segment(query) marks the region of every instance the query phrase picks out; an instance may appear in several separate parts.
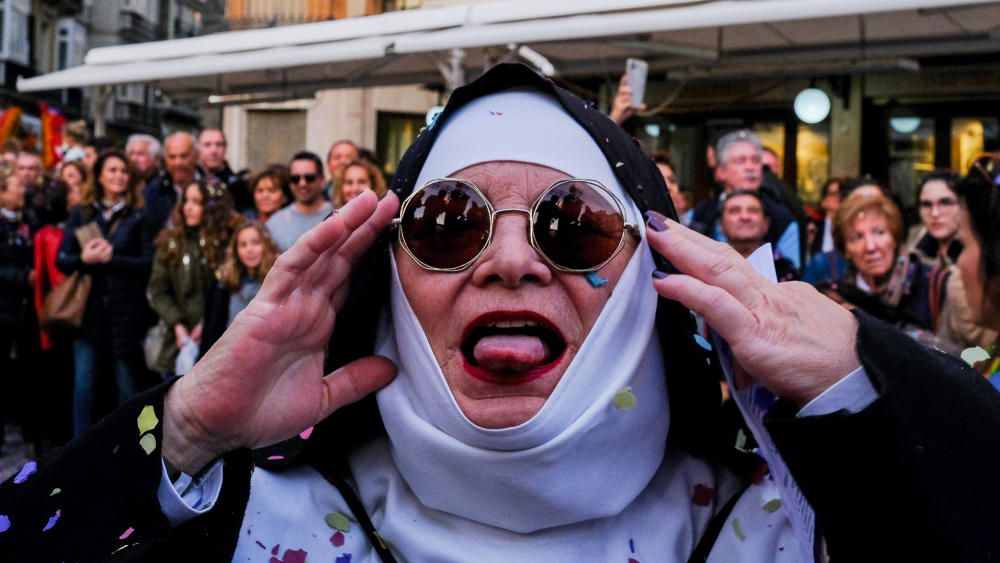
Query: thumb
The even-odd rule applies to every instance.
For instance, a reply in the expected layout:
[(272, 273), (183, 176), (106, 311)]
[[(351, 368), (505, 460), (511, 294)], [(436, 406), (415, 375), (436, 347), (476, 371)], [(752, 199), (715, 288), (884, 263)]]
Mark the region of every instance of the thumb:
[(321, 413), (320, 420), (328, 416), (341, 407), (358, 401), (369, 394), (387, 385), (396, 376), (397, 368), (394, 363), (385, 357), (377, 356), (369, 356), (349, 363), (336, 370), (324, 378), (327, 396), (325, 412)]

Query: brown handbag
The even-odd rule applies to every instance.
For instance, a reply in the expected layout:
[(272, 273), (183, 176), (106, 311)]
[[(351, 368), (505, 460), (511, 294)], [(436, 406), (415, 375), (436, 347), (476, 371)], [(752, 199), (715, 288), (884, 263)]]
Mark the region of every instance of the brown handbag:
[(40, 323), (44, 330), (52, 332), (64, 332), (78, 330), (82, 325), (83, 318), (91, 288), (91, 275), (76, 271), (65, 278), (51, 290), (45, 299)]

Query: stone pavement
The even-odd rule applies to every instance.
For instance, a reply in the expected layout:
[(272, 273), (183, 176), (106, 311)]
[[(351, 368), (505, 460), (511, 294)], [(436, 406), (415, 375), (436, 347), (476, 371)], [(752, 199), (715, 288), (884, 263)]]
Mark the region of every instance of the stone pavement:
[(28, 445), (24, 443), (18, 427), (13, 425), (6, 425), (3, 437), (3, 447), (0, 453), (0, 482), (4, 481), (17, 473), (26, 462), (30, 460), (29, 456)]

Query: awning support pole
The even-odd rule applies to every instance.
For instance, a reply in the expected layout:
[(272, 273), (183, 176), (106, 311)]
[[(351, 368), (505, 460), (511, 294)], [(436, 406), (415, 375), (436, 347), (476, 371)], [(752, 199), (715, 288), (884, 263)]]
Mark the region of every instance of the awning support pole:
[(91, 111), (94, 121), (94, 138), (107, 137), (107, 128), (106, 124), (108, 103), (112, 90), (111, 85), (102, 85), (97, 87), (96, 95), (91, 98)]

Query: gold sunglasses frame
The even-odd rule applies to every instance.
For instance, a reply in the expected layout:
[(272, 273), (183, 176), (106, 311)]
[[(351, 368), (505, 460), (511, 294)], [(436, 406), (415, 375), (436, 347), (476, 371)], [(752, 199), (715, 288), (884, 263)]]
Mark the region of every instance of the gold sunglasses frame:
[[(543, 191), (533, 203), (530, 208), (514, 207), (495, 209), (490, 201), (480, 189), (473, 182), (464, 179), (447, 177), (429, 180), (407, 197), (400, 207), (399, 216), (393, 219), (392, 227), (396, 229), (398, 242), (405, 252), (423, 269), (435, 272), (458, 272), (466, 270), (482, 256), (491, 245), (497, 216), (503, 213), (527, 213), (529, 218), (528, 237), (531, 246), (549, 266), (561, 272), (574, 273), (585, 273), (598, 271), (613, 259), (624, 247), (627, 232), (632, 234), (637, 240), (641, 240), (640, 230), (636, 224), (627, 222), (624, 205), (616, 195), (596, 180), (587, 179), (569, 178), (556, 181)], [(538, 207), (546, 195), (559, 186), (572, 182), (583, 182), (603, 193), (613, 202), (623, 221), (622, 233), (615, 249), (608, 258), (595, 267), (583, 269), (568, 268), (555, 263), (540, 247), (534, 234), (534, 218)], [(458, 266), (447, 268), (434, 267), (417, 258), (407, 245), (401, 227), (401, 220), (413, 199), (430, 185), (442, 181), (448, 181), (460, 183), (469, 187), (483, 200), (489, 213), (489, 229), (487, 238), (481, 249), (468, 261)]]

